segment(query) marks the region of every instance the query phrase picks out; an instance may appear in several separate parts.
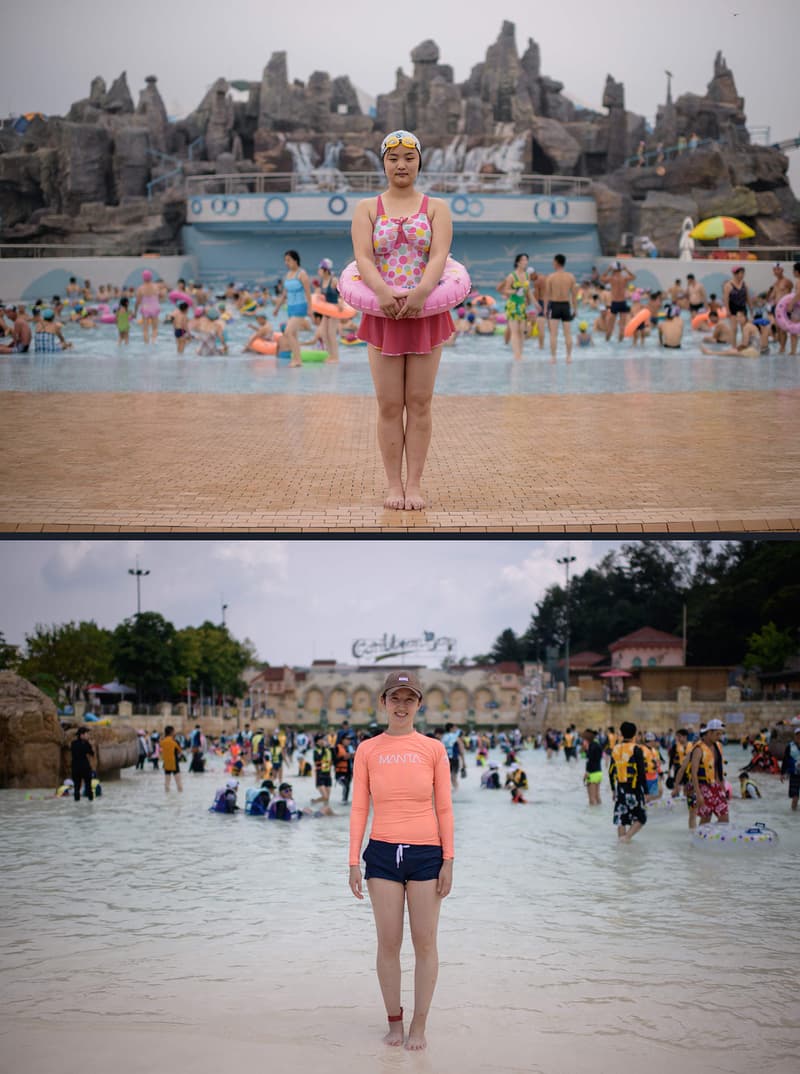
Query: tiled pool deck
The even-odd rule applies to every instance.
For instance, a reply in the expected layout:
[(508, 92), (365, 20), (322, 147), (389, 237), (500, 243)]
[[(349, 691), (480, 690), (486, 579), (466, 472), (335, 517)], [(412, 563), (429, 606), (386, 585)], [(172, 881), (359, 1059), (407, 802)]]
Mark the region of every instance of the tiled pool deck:
[(382, 508), (384, 481), (375, 435), (375, 399), (365, 395), (251, 395), (247, 394), (7, 392), (0, 394), (0, 530), (7, 533), (101, 532), (378, 533), (677, 533), (714, 535), (723, 532), (791, 533), (800, 530), (800, 388), (771, 391), (712, 391), (577, 395), (437, 396), (434, 402), (434, 434), (423, 488), (430, 505), (424, 512), (389, 512)]

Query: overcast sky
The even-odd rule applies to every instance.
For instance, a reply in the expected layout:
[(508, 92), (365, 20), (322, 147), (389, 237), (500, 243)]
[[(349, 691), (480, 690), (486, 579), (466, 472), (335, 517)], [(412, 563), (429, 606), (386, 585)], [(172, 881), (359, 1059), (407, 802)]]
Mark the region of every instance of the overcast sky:
[[(497, 635), (508, 625), (520, 633), (528, 627), (535, 604), (550, 584), (564, 582), (566, 569), (555, 562), (560, 556), (575, 555), (571, 571), (580, 573), (621, 543), (602, 541), (306, 541), (20, 541), (0, 543), (0, 629), (9, 643), (20, 644), (37, 623), (51, 624), (92, 619), (110, 629), (136, 611), (136, 581), (127, 573), (140, 557), (140, 568), (152, 572), (141, 581), (142, 610), (156, 610), (178, 628), (221, 619), (221, 602), (227, 603), (226, 622), (235, 637), (253, 639), (260, 658), (272, 664), (307, 665), (315, 658), (354, 662), (350, 649), (354, 639), (379, 637), (385, 632), (416, 638), (424, 631), (457, 638), (459, 657), (488, 651)], [(439, 665), (441, 658), (416, 662)]]
[[(302, 5), (251, 0), (230, 0), (218, 5), (202, 5), (193, 0), (138, 0), (132, 7), (79, 0), (55, 8), (49, 0), (5, 0), (3, 64), (0, 70), (0, 111), (7, 114), (34, 110), (64, 115), (73, 101), (87, 96), (92, 76), (101, 75), (108, 85), (125, 69), (135, 102), (148, 74), (156, 74), (168, 112), (179, 115), (193, 109), (216, 78), (258, 80), (273, 50), (287, 51), (290, 77), (306, 81), (314, 69), (349, 75), (356, 86), (374, 96), (393, 89), (397, 66), (410, 73), (410, 50), (424, 39), (433, 38), (440, 46), (441, 62), (453, 65), (456, 81), (463, 81), (498, 35), (503, 18), (515, 23), (519, 54), (532, 36), (541, 47), (543, 73), (559, 80), (577, 101), (600, 110), (606, 73), (625, 83), (627, 108), (651, 119), (665, 96), (665, 68), (674, 72), (673, 93), (703, 92), (713, 73), (714, 53), (720, 48), (734, 72), (752, 126), (771, 126), (773, 140), (795, 136), (800, 126), (794, 72), (800, 31), (800, 5), (794, 0), (669, 0), (640, 0), (636, 5), (599, 4), (594, 0), (573, 0), (566, 6), (534, 4), (527, 0), (507, 0), (497, 7), (483, 1), (408, 0), (397, 5), (366, 5), (360, 0)], [(800, 153), (795, 152), (792, 167), (794, 189), (800, 191)]]

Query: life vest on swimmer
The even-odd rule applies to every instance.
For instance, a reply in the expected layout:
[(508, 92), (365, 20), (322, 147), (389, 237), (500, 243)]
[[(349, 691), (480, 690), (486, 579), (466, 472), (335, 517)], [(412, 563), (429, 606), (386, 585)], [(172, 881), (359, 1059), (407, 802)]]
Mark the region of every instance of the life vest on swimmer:
[(643, 752), (645, 760), (645, 776), (648, 781), (654, 780), (658, 778), (661, 768), (660, 756), (656, 747), (640, 746)]
[(634, 757), (635, 749), (640, 748), (634, 741), (623, 741), (613, 747), (611, 755), (610, 773), (618, 784), (625, 784), (635, 789), (638, 785), (638, 769)]
[(252, 738), (251, 743), (252, 756), (259, 759), (263, 758), (265, 736), (258, 731)]
[(336, 748), (335, 772), (337, 776), (345, 776), (349, 773), (350, 767), (350, 754), (348, 748), (341, 741)]
[(245, 810), (247, 814), (255, 816), (261, 816), (266, 815), (271, 801), (269, 789), (264, 788), (248, 788), (246, 795), (246, 799)]
[[(719, 782), (722, 778), (722, 753), (715, 744), (714, 748), (701, 741), (694, 746), (693, 752), (700, 749), (700, 762), (698, 768), (697, 775), (699, 783), (712, 783)], [(714, 763), (718, 757), (718, 768)]]
[(608, 732), (607, 737), (606, 749), (609, 753), (613, 751), (614, 745), (615, 747), (617, 737), (614, 732)]
[(528, 789), (528, 782), (526, 774), (523, 769), (518, 769), (514, 772), (510, 773), (508, 778), (511, 782), (513, 786), (519, 790)]
[(333, 755), (330, 746), (324, 746), (315, 751), (315, 764), (318, 771), (324, 774), (330, 772), (333, 764)]
[(574, 746), (575, 735), (571, 732), (566, 732), (564, 735), (564, 745), (565, 749), (570, 749)]
[(274, 768), (278, 768), (282, 767), (283, 761), (283, 753), (282, 748), (279, 743), (277, 743), (271, 746), (269, 754), (271, 763)]

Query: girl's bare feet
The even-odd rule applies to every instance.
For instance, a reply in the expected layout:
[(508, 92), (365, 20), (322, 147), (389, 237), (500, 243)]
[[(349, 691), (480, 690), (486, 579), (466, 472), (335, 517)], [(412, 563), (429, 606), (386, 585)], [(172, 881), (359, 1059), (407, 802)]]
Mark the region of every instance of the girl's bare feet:
[(408, 485), (406, 490), (404, 506), (405, 510), (424, 510), (426, 506), (426, 502), (422, 496), (418, 486)]
[(406, 498), (402, 485), (391, 485), (384, 500), (384, 508), (392, 510), (402, 510), (405, 508)]
[(404, 1030), (402, 1016), (402, 1009), (399, 1017), (393, 1018), (389, 1020), (389, 1030), (382, 1040), (386, 1045), (398, 1047), (404, 1044)]
[(424, 1050), (427, 1046), (427, 1042), (425, 1036), (425, 1023), (423, 1019), (419, 1021), (413, 1017), (410, 1027), (408, 1036), (405, 1042), (405, 1050)]

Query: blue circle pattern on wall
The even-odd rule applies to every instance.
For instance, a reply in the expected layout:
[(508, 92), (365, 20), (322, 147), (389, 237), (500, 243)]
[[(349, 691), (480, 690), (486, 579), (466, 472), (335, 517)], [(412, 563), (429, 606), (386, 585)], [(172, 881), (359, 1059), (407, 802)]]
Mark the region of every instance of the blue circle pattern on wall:
[(239, 203), (238, 199), (234, 198), (214, 197), (211, 202), (211, 210), (217, 215), (237, 216), (239, 210)]
[(533, 204), (533, 214), (537, 221), (542, 222), (547, 222), (565, 219), (569, 214), (570, 209), (569, 202), (564, 198), (537, 198)]
[(347, 199), (340, 195), (333, 195), (328, 201), (327, 205), (329, 212), (337, 216), (341, 215), (346, 212), (348, 205)]
[(289, 211), (289, 205), (286, 199), (278, 194), (267, 199), (264, 205), (263, 211), (266, 218), (272, 222), (279, 222), (285, 219)]

